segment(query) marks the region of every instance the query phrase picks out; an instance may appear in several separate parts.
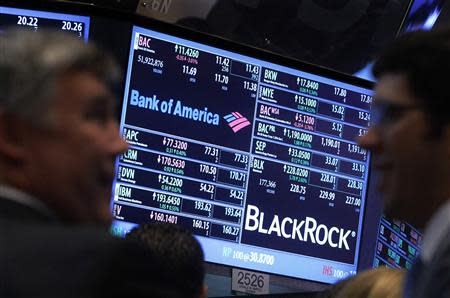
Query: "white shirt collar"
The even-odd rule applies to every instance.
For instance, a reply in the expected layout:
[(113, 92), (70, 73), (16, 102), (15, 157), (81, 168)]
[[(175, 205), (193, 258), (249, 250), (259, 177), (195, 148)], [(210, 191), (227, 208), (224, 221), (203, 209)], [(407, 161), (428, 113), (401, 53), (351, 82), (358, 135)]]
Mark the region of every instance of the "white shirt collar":
[(14, 187), (3, 184), (0, 184), (0, 197), (3, 199), (10, 200), (29, 207), (51, 217), (54, 217), (54, 213), (42, 202), (36, 198), (31, 195), (24, 192)]
[(450, 231), (450, 199), (448, 199), (446, 203), (443, 204), (433, 216), (426, 226), (423, 238), (422, 247), (421, 258), (424, 263), (429, 263), (438, 248), (441, 241), (444, 237), (446, 237), (445, 233)]

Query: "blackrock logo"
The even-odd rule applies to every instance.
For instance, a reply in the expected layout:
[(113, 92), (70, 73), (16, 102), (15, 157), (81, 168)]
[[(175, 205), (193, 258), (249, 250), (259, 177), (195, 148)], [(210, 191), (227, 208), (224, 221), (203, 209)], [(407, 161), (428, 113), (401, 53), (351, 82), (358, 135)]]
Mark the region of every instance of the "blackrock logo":
[(260, 212), (259, 208), (248, 204), (246, 213), (244, 229), (248, 231), (256, 231), (259, 233), (270, 235), (275, 234), (280, 237), (306, 242), (310, 241), (312, 243), (320, 245), (329, 245), (330, 247), (348, 250), (350, 250), (347, 240), (349, 236), (353, 237), (357, 236), (355, 232), (351, 230), (347, 230), (340, 228), (334, 226), (330, 228), (323, 224), (318, 224), (316, 219), (311, 217), (307, 217), (303, 220), (287, 217), (280, 219), (276, 214), (270, 221), (270, 225), (267, 224), (268, 220), (265, 223), (264, 212)]

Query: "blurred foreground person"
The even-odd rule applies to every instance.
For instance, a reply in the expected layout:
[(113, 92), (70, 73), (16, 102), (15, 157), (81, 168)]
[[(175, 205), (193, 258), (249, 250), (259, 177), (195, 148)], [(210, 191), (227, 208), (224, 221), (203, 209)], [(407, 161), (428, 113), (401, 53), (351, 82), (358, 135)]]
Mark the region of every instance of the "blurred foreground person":
[(118, 68), (112, 59), (93, 45), (84, 43), (77, 38), (56, 32), (42, 32), (6, 31), (0, 37), (0, 218), (21, 221), (58, 222), (71, 224), (75, 223), (108, 225), (112, 219), (109, 204), (112, 180), (114, 175), (114, 158), (128, 147), (120, 136), (114, 112), (114, 98), (108, 85), (118, 77)]
[(80, 39), (61, 33), (43, 30), (38, 32), (24, 31), (4, 31), (0, 36), (0, 297), (126, 297), (179, 297), (171, 294), (170, 290), (160, 288), (153, 274), (149, 274), (148, 269), (153, 263), (153, 256), (142, 246), (111, 237), (106, 231), (111, 219), (109, 204), (112, 180), (114, 175), (114, 158), (128, 147), (120, 136), (114, 113), (114, 98), (108, 85), (117, 77), (118, 70), (112, 59), (93, 45), (84, 44)]
[(391, 269), (385, 268), (376, 268), (378, 269), (369, 270), (358, 274), (340, 282), (333, 286), (328, 290), (318, 296), (318, 298), (401, 298), (405, 272), (404, 270)]
[(450, 56), (450, 29), (425, 32), (421, 31), (406, 34), (394, 42), (381, 56), (374, 66), (374, 74), (378, 80), (376, 85), (372, 113), (372, 124), (367, 134), (359, 139), (360, 146), (373, 152), (373, 165), (379, 176), (378, 187), (383, 196), (384, 210), (388, 217), (406, 221), (424, 231), (423, 243), (421, 255), (408, 274), (403, 297), (450, 297), (450, 93), (449, 86)]
[(178, 290), (182, 293), (184, 298), (206, 298), (207, 292), (207, 287), (204, 283), (204, 277), (205, 273), (204, 266), (204, 255), (200, 245), (191, 232), (177, 225), (164, 223), (155, 223), (153, 224), (145, 224), (133, 229), (127, 236), (128, 239), (136, 240), (144, 244), (159, 261), (160, 268), (164, 268), (160, 272), (161, 279), (166, 280), (168, 286)]

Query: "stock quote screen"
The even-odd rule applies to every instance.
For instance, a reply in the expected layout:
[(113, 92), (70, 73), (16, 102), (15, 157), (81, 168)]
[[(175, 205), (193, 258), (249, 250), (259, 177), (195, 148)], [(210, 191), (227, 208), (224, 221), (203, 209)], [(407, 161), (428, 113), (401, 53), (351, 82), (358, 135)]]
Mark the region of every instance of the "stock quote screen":
[(384, 217), (382, 217), (380, 221), (378, 237), (375, 253), (374, 263), (374, 267), (381, 267), (383, 266), (391, 268), (405, 268), (409, 270), (420, 252), (420, 248), (422, 240), (422, 234), (412, 226), (404, 222), (396, 220), (391, 221)]
[(67, 14), (54, 13), (50, 12), (34, 10), (6, 7), (0, 6), (0, 33), (7, 28), (22, 28), (36, 31), (43, 28), (59, 30), (73, 34), (87, 41), (88, 40), (90, 19), (89, 17)]
[(331, 283), (356, 273), (368, 176), (369, 154), (355, 143), (355, 138), (367, 131), (372, 93), (369, 89), (199, 43), (134, 26), (132, 36), (124, 100), (120, 125), (123, 136), (130, 146), (129, 150), (117, 159), (112, 202), (112, 210), (115, 220), (111, 232), (122, 236), (138, 224), (146, 222), (167, 222), (184, 226), (196, 234), (204, 250), (206, 261), (293, 277)]

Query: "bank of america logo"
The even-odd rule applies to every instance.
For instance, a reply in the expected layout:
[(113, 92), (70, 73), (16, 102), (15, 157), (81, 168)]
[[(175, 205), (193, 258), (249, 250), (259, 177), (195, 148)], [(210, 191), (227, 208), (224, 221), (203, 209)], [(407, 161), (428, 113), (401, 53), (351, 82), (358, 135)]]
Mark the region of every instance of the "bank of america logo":
[(249, 123), (248, 119), (243, 116), (238, 112), (232, 112), (232, 113), (225, 116), (224, 115), (224, 119), (228, 122), (228, 126), (232, 129), (234, 133), (236, 133), (240, 130), (249, 125), (250, 125), (250, 121)]

